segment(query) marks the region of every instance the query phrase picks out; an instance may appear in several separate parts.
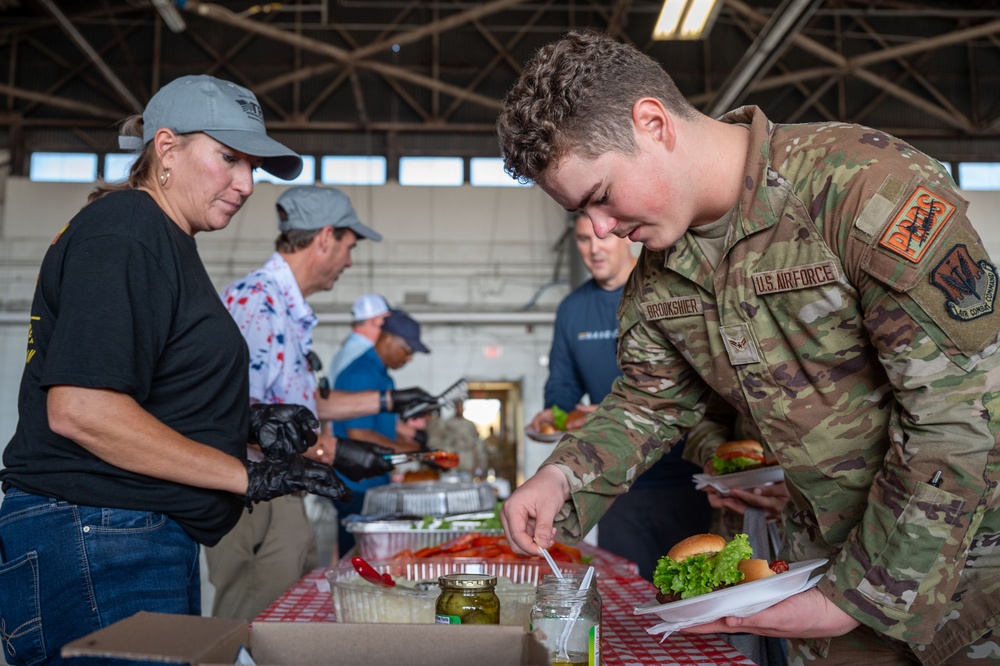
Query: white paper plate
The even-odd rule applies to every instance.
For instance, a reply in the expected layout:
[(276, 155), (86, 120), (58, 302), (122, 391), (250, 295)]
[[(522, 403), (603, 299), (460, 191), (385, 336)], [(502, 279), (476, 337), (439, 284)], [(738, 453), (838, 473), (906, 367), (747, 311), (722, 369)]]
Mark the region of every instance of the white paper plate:
[(546, 434), (540, 433), (530, 428), (526, 427), (524, 431), (526, 436), (535, 441), (546, 443), (555, 443), (561, 440), (566, 433), (562, 431), (554, 432), (556, 433)]
[(784, 477), (782, 468), (778, 464), (750, 470), (722, 475), (696, 474), (691, 477), (696, 484), (696, 490), (711, 486), (721, 493), (726, 494), (732, 489), (742, 489), (763, 486), (782, 481)]
[(654, 599), (635, 608), (634, 615), (655, 614), (663, 621), (679, 625), (701, 624), (728, 616), (743, 616), (752, 614), (815, 585), (821, 577), (808, 578), (812, 571), (827, 563), (825, 558), (790, 564), (789, 571), (767, 578), (727, 588), (688, 599), (662, 604)]

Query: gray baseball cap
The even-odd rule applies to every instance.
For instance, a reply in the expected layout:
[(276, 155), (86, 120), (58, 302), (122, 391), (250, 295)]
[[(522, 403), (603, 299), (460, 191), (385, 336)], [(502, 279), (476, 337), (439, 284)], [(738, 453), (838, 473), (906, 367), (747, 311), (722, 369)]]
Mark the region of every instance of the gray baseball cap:
[(261, 108), (254, 94), (244, 87), (207, 75), (191, 75), (178, 78), (164, 86), (150, 99), (143, 113), (143, 144), (148, 143), (159, 129), (167, 128), (178, 134), (202, 132), (230, 148), (251, 156), (264, 158), (262, 168), (277, 177), (288, 180), (296, 178), (302, 171), (302, 159), (297, 153), (267, 136)]
[(316, 230), (327, 226), (350, 229), (359, 237), (381, 242), (382, 236), (371, 228), (361, 223), (347, 195), (336, 188), (329, 188), (309, 185), (288, 188), (279, 197), (276, 203), (279, 217), (278, 225), (280, 232), (294, 229), (305, 230)]

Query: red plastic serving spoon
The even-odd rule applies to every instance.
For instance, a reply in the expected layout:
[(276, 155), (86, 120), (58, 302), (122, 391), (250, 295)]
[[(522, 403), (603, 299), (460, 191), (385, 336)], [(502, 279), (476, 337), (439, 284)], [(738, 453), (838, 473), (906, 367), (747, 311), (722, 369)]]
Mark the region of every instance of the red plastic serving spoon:
[(352, 563), (355, 569), (363, 579), (371, 583), (387, 587), (391, 587), (395, 586), (395, 582), (388, 573), (381, 574), (359, 555), (352, 558)]

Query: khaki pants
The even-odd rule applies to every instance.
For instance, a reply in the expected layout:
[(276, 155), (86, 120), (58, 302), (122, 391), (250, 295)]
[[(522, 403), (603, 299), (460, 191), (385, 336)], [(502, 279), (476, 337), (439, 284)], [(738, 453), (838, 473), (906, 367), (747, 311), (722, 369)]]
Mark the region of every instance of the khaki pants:
[(216, 589), (212, 615), (218, 617), (240, 618), (250, 622), (306, 573), (317, 566), (315, 534), (306, 514), (302, 497), (289, 495), (255, 505), (252, 513), (245, 511), (235, 527), (214, 547), (205, 549), (209, 579)]

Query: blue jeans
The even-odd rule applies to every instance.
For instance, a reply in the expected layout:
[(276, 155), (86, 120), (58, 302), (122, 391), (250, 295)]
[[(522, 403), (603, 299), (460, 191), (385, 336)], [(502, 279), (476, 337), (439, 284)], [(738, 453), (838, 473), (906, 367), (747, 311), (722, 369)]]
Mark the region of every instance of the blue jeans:
[[(0, 638), (6, 660), (13, 665), (61, 664), (60, 647), (68, 642), (141, 611), (200, 615), (200, 578), (198, 546), (175, 521), (160, 513), (83, 506), (34, 495), (10, 488), (0, 506)], [(72, 660), (74, 666), (84, 660)]]

